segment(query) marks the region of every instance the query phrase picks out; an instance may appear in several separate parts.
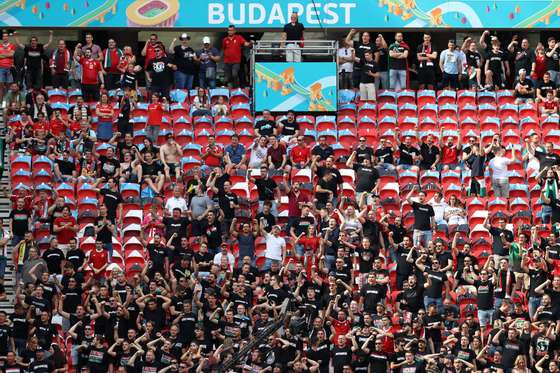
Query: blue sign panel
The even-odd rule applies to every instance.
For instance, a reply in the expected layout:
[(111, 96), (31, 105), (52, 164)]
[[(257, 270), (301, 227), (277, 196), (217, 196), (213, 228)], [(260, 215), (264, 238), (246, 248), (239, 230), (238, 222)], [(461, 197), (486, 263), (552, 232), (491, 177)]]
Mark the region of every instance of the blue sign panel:
[(407, 28), (560, 28), (560, 0), (456, 0), (325, 0), (261, 0), (257, 1), (193, 0), (0, 0), (0, 25), (16, 27), (109, 27), (168, 28), (224, 28), (231, 24), (244, 28), (278, 28), (289, 22), (291, 12), (298, 12), (301, 21), (307, 28)]
[(337, 67), (335, 62), (304, 62), (296, 63), (287, 62), (283, 63), (255, 63), (255, 87), (254, 94), (256, 111), (270, 110), (274, 112), (292, 110), (302, 112), (325, 111), (335, 111), (337, 100), (336, 88), (337, 82)]

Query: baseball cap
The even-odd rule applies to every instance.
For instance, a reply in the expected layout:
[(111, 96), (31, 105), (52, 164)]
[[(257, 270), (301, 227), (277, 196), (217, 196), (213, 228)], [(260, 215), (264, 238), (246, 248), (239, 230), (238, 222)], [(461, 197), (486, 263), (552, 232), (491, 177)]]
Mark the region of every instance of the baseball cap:
[(190, 36), (186, 33), (182, 33), (179, 38), (181, 40), (190, 40)]
[(203, 40), (203, 44), (210, 44), (211, 40), (210, 41), (210, 37), (206, 36), (204, 38), (203, 36), (202, 42)]

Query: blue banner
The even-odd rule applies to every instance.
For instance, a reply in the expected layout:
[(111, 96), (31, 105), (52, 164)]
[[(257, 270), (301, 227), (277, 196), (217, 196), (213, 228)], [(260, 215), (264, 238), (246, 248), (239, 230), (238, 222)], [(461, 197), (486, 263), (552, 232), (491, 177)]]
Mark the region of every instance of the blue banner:
[(292, 110), (300, 112), (327, 111), (336, 111), (337, 97), (337, 67), (335, 62), (304, 62), (296, 63), (287, 62), (283, 63), (255, 63), (255, 85), (254, 95), (256, 111), (270, 110), (274, 112)]
[(289, 22), (290, 14), (295, 11), (300, 14), (300, 21), (308, 28), (359, 28), (363, 29), (398, 28), (560, 28), (560, 0), (478, 0), (462, 1), (440, 0), (314, 0), (262, 0), (258, 1), (162, 0), (0, 0), (0, 25), (15, 27), (124, 27), (151, 28), (224, 28), (231, 24), (244, 28), (279, 28)]

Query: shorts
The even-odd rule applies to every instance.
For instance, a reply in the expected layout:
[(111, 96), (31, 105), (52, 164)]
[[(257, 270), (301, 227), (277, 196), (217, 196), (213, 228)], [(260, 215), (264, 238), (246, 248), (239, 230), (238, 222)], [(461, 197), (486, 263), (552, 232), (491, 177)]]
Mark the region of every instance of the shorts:
[(420, 84), (431, 85), (435, 85), (436, 83), (435, 69), (423, 68), (422, 68), (418, 70), (418, 74), (417, 76), (419, 85)]
[(11, 68), (0, 68), (0, 83), (12, 83), (13, 81), (13, 76)]

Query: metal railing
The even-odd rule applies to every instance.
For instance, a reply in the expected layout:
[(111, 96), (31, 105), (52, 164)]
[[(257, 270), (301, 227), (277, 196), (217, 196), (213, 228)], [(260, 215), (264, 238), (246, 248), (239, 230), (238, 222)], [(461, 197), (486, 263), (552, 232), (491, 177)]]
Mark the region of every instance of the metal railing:
[(256, 40), (251, 52), (254, 56), (266, 56), (279, 55), (285, 52), (287, 44), (304, 44), (300, 48), (302, 56), (321, 56), (326, 57), (331, 56), (335, 62), (338, 48), (338, 42), (334, 40), (289, 40), (285, 41), (281, 40)]

